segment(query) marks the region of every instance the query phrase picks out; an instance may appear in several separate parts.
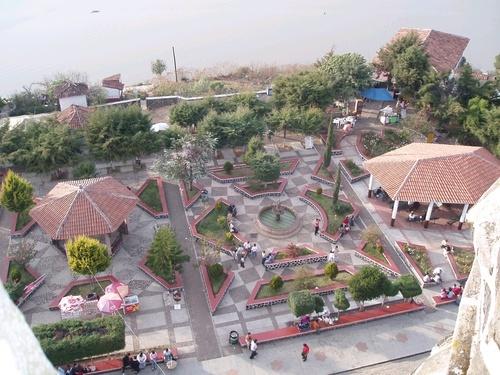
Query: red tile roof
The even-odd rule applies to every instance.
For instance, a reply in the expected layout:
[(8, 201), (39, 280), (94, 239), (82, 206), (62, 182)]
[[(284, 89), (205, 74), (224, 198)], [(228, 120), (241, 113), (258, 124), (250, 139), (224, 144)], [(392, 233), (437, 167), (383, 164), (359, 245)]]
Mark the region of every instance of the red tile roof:
[(443, 32), (431, 29), (405, 28), (401, 28), (392, 39), (393, 41), (414, 31), (418, 36), (422, 44), (423, 49), (427, 53), (431, 66), (439, 72), (449, 72), (456, 68), (470, 40), (469, 38)]
[(63, 182), (59, 183), (30, 211), (30, 215), (52, 239), (63, 240), (79, 235), (95, 236), (115, 232), (134, 208), (138, 200), (136, 196), (126, 187), (112, 177), (107, 177)]
[(121, 90), (123, 90), (124, 86), (124, 85), (120, 80), (121, 76), (120, 74), (116, 74), (109, 77), (104, 78), (102, 81), (102, 86), (104, 87), (116, 89)]
[(62, 124), (67, 124), (71, 128), (77, 129), (85, 126), (90, 115), (92, 111), (91, 108), (74, 105), (72, 105), (56, 115), (57, 121)]
[(88, 91), (88, 86), (84, 83), (74, 83), (69, 81), (61, 84), (55, 88), (54, 93), (57, 98), (61, 98), (70, 97), (74, 96), (87, 95)]
[(374, 177), (393, 200), (451, 203), (460, 204), (474, 204), (481, 196), (500, 176), (500, 162), (484, 148), (468, 146), (419, 143), (411, 144), (366, 161), (363, 165)]

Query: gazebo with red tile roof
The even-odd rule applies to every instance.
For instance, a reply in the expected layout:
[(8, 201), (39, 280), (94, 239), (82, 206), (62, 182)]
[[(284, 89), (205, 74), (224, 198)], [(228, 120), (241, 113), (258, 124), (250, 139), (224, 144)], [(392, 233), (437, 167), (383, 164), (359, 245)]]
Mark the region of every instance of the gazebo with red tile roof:
[(447, 203), (464, 205), (459, 222), (460, 230), (469, 206), (477, 202), (482, 195), (500, 176), (500, 163), (494, 156), (482, 147), (421, 143), (413, 143), (364, 162), (364, 166), (370, 173), (368, 197), (372, 197), (373, 177), (378, 181), (383, 189), (394, 202), (391, 224), (393, 226), (400, 201), (419, 202), (429, 203), (425, 218), (425, 227), (427, 227), (435, 203)]
[(129, 215), (135, 207), (138, 200), (134, 193), (112, 177), (108, 177), (69, 181), (59, 183), (30, 211), (30, 215), (52, 239), (57, 246), (62, 247), (65, 241), (79, 235), (91, 236), (99, 239), (105, 243), (110, 251), (114, 250), (121, 239), (122, 233), (127, 233), (127, 227), (126, 222)]

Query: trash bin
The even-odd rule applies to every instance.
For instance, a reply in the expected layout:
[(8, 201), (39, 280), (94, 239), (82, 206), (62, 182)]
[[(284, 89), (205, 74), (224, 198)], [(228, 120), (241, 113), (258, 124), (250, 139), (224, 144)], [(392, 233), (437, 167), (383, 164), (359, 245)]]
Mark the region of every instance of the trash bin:
[(239, 343), (239, 334), (238, 332), (233, 330), (234, 331), (230, 331), (229, 336), (229, 342), (231, 345), (235, 345)]

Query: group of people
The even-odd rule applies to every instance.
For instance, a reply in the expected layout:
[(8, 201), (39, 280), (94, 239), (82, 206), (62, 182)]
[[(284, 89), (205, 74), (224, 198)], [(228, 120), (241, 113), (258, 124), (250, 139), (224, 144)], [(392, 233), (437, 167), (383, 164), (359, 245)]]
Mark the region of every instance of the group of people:
[(408, 216), (408, 221), (411, 222), (420, 222), (424, 220), (424, 216), (420, 215), (416, 215), (414, 211), (410, 211), (409, 215)]
[(71, 366), (59, 367), (58, 370), (58, 375), (81, 375), (83, 374), (90, 373), (96, 370), (95, 366), (87, 365), (81, 366), (83, 365), (75, 363)]
[(254, 258), (257, 256), (258, 248), (257, 244), (253, 242), (253, 246), (249, 241), (245, 241), (245, 242), (234, 249), (233, 250), (234, 260), (239, 264), (241, 268), (245, 268), (245, 261), (247, 257), (251, 257)]
[(443, 255), (446, 256), (446, 255), (454, 252), (453, 246), (452, 246), (448, 243), (447, 239), (443, 239), (441, 243), (441, 250), (443, 251)]
[(235, 205), (234, 204), (230, 204), (228, 208), (227, 223), (228, 221), (229, 229), (230, 233), (238, 233), (238, 230), (235, 224), (233, 219), (236, 218), (237, 214), (237, 209)]
[(453, 284), (453, 287), (449, 287), (448, 289), (444, 288), (441, 289), (440, 295), (440, 299), (442, 300), (460, 298), (463, 292), (463, 288), (462, 285)]
[(345, 217), (341, 224), (340, 229), (341, 236), (342, 236), (349, 232), (351, 227), (354, 223), (354, 217), (351, 215), (349, 215)]
[(437, 267), (433, 270), (432, 275), (431, 277), (428, 272), (425, 273), (423, 279), (424, 283), (431, 283), (433, 282), (437, 284), (440, 284), (442, 280), (441, 273), (442, 275), (443, 270), (441, 267)]
[[(248, 332), (245, 336), (245, 343), (247, 348), (250, 352), (250, 359), (254, 359), (258, 354), (257, 350), (258, 348), (258, 340), (253, 338), (251, 332)], [(303, 361), (306, 361), (310, 350), (309, 346), (305, 343), (304, 342), (302, 349), (301, 356)]]
[[(147, 356), (145, 352), (140, 352), (137, 356), (131, 357), (130, 353), (127, 353), (122, 359), (122, 374), (125, 374), (125, 370), (129, 368), (139, 373), (139, 371), (145, 368), (148, 362), (152, 365), (152, 370), (156, 370), (158, 366), (158, 360), (160, 359), (157, 353), (153, 349)], [(170, 361), (176, 361), (177, 359), (169, 348), (166, 348), (163, 352), (163, 358), (168, 368)]]

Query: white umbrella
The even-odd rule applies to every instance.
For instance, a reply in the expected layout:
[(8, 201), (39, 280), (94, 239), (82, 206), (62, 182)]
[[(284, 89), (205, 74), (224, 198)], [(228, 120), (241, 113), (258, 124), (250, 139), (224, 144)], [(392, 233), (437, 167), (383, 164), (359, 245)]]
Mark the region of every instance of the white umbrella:
[(59, 307), (62, 312), (70, 312), (77, 311), (82, 309), (82, 305), (86, 302), (85, 301), (82, 296), (74, 296), (70, 295), (62, 298), (59, 303)]
[(166, 130), (170, 127), (169, 126), (167, 123), (156, 123), (151, 126), (150, 130), (154, 132), (158, 132)]

